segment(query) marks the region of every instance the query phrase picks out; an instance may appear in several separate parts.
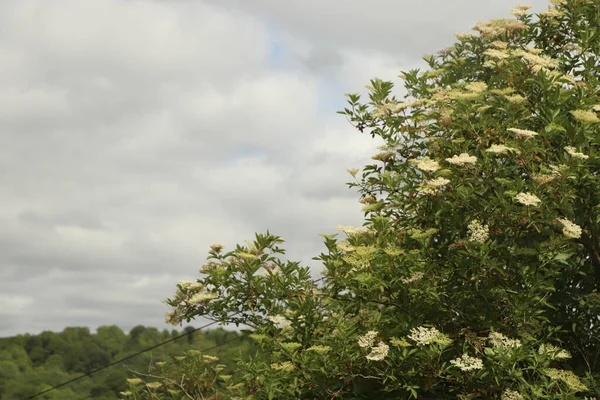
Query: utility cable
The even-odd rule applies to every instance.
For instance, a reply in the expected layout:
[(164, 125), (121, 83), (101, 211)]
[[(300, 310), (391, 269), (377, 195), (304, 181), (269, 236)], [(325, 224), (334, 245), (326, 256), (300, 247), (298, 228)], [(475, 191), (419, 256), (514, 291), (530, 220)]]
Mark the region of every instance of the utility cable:
[[(212, 322), (162, 342), (115, 361), (93, 370), (85, 374), (81, 375), (37, 393), (29, 397), (22, 399), (23, 400), (31, 400), (41, 395), (65, 386), (86, 377), (88, 377), (96, 373), (105, 369), (121, 363), (144, 353), (155, 349), (166, 344), (187, 336), (193, 333), (218, 323), (220, 321), (214, 321)], [(312, 281), (313, 285), (325, 279), (325, 277), (320, 278)], [(233, 317), (241, 312), (235, 312), (227, 317)]]
[[(226, 341), (213, 346), (206, 349), (200, 350), (201, 354), (215, 349), (232, 342), (246, 337), (246, 335), (240, 335)], [(108, 388), (102, 390), (78, 399), (78, 400), (82, 400), (89, 399), (95, 396), (99, 395), (108, 391), (116, 389), (121, 386), (123, 382), (119, 383), (121, 384)]]
[[(30, 400), (49, 392), (89, 376), (110, 367), (121, 363), (144, 353), (155, 349), (166, 344), (187, 336), (193, 333), (218, 323), (218, 321), (214, 321), (209, 323), (167, 340), (132, 354), (93, 370), (85, 374), (76, 377), (30, 396), (22, 400)], [(234, 313), (230, 317), (235, 315), (238, 313)]]

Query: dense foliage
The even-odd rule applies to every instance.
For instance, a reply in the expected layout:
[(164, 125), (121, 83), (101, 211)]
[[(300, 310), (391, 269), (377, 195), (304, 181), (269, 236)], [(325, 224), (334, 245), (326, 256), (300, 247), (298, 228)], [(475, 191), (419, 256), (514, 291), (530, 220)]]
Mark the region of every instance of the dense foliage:
[(268, 233), (229, 252), (215, 244), (197, 282), (180, 282), (167, 319), (175, 323), (203, 316), (224, 322), (243, 323), (253, 328), (252, 338), (263, 352), (260, 358), (249, 357), (238, 363), (239, 376), (211, 387), (212, 392), (193, 394), (170, 378), (152, 383), (152, 398), (141, 382), (132, 382), (127, 398), (319, 399), (573, 399), (600, 396), (600, 176), (600, 63), (600, 3), (596, 0), (555, 0), (553, 6), (539, 15), (530, 15), (525, 4), (512, 11), (514, 17), (476, 24), (476, 34), (457, 34), (458, 43), (435, 56), (425, 58), (431, 68), (425, 72), (409, 71), (403, 74), (407, 97), (401, 102), (393, 93), (393, 83), (373, 79), (368, 101), (362, 102), (358, 95), (349, 95), (349, 107), (342, 112), (363, 133), (382, 138), (386, 144), (363, 171), (350, 170), (364, 205), (365, 223), (361, 228), (340, 227), (346, 237), (324, 234), (326, 251), (317, 258), (324, 266), (324, 279), (317, 284), (299, 263), (280, 260), (282, 239)]
[[(176, 357), (195, 357), (197, 351), (225, 344), (206, 353), (218, 357), (230, 365), (234, 365), (240, 352), (248, 352), (251, 347), (247, 340), (235, 340), (239, 333), (218, 329), (210, 331), (190, 332), (194, 329), (188, 326), (182, 331), (159, 330), (138, 325), (127, 334), (116, 326), (104, 326), (98, 328), (96, 333), (91, 333), (88, 328), (75, 327), (67, 328), (59, 333), (47, 331), (36, 335), (21, 335), (14, 337), (0, 338), (0, 400), (20, 400), (87, 373), (124, 357), (183, 334), (190, 334), (147, 353), (142, 354), (125, 362), (126, 368), (148, 374), (149, 368), (157, 369), (161, 362), (169, 361), (169, 365), (173, 365)], [(116, 365), (97, 373), (88, 378), (84, 378), (35, 398), (60, 400), (88, 398), (96, 400), (114, 400), (120, 398), (119, 393), (128, 387), (127, 379), (131, 379), (131, 374), (121, 365)]]

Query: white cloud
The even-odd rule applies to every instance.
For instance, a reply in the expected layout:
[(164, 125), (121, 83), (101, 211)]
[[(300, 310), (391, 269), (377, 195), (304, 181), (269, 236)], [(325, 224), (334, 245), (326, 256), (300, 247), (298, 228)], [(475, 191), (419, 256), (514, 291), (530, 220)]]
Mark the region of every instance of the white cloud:
[(483, 14), (504, 16), (512, 4), (507, 1), (462, 0), (451, 3), (459, 18), (447, 18), (450, 2), (348, 1), (342, 8), (337, 2), (307, 1), (237, 1), (64, 0), (59, 7), (45, 0), (8, 0), (0, 3), (0, 88), (0, 195), (3, 200), (0, 216), (0, 307), (12, 310), (0, 323), (0, 335), (61, 329), (68, 325), (120, 324), (124, 329), (143, 323), (161, 327), (165, 306), (160, 302), (173, 293), (177, 279), (193, 279), (213, 242), (222, 242), (229, 248), (267, 230), (286, 238), (289, 258), (319, 267), (309, 259), (324, 250), (318, 233), (334, 233), (336, 225), (360, 225), (362, 216), (356, 193), (347, 189), (348, 168), (362, 168), (380, 142), (358, 132), (334, 112), (343, 105), (343, 93), (361, 91), (372, 77), (396, 81), (400, 71), (420, 65), (420, 56), (452, 41), (453, 31), (465, 31)]

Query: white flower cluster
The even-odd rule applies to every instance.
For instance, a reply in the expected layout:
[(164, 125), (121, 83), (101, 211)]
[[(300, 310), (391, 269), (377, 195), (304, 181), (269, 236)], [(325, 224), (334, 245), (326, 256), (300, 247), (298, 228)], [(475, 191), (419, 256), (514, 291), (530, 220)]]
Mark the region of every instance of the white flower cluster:
[(456, 155), (450, 158), (446, 158), (446, 161), (451, 164), (455, 165), (459, 165), (461, 166), (467, 164), (474, 164), (477, 162), (477, 158), (466, 153), (461, 153), (460, 155)]
[(483, 367), (483, 362), (481, 359), (467, 355), (468, 354), (464, 354), (461, 357), (451, 360), (450, 363), (463, 371), (468, 371), (482, 369)]
[(465, 87), (468, 91), (481, 93), (487, 90), (488, 86), (485, 82), (480, 81), (476, 81), (474, 82), (469, 82)]
[(516, 5), (515, 8), (521, 10), (528, 10), (532, 8), (532, 6), (528, 4), (525, 4), (521, 3)]
[(458, 40), (467, 40), (473, 38), (473, 35), (469, 33), (456, 33), (455, 36)]
[(413, 160), (410, 162), (418, 168), (418, 169), (429, 172), (434, 172), (440, 169), (440, 167), (439, 163), (435, 161), (428, 157), (424, 157), (424, 158), (417, 160)]
[(365, 335), (361, 336), (359, 336), (358, 341), (358, 345), (363, 348), (373, 346), (376, 337), (378, 333), (377, 331), (368, 331)]
[(416, 342), (417, 345), (426, 345), (434, 343), (446, 345), (452, 342), (446, 335), (438, 331), (435, 327), (427, 328), (422, 326), (415, 328), (411, 329), (411, 334), (407, 337)]
[(376, 331), (368, 331), (365, 335), (359, 336), (358, 341), (358, 345), (362, 348), (366, 348), (371, 347), (371, 352), (365, 357), (369, 360), (376, 361), (380, 361), (384, 359), (388, 354), (389, 350), (389, 346), (381, 341), (374, 345), (378, 332)]
[(501, 400), (523, 400), (524, 398), (519, 392), (507, 389), (508, 390), (505, 390), (501, 396)]
[(366, 227), (362, 227), (342, 226), (340, 225), (335, 228), (345, 233), (348, 237), (356, 236), (370, 232), (368, 231), (370, 230)]
[(500, 144), (492, 144), (487, 150), (486, 148), (486, 152), (488, 152), (496, 154), (506, 154), (509, 152), (519, 152), (517, 149), (513, 148)]
[(575, 119), (583, 123), (595, 123), (600, 122), (600, 120), (596, 114), (592, 111), (586, 110), (573, 110), (569, 112), (573, 115)]
[(280, 315), (276, 315), (274, 316), (270, 316), (269, 319), (270, 321), (279, 327), (283, 327), (289, 324), (289, 322), (284, 316)]
[(526, 193), (522, 192), (516, 195), (515, 198), (518, 202), (526, 206), (535, 206), (537, 207), (541, 202), (541, 200), (536, 196), (530, 193)]
[(484, 225), (478, 220), (474, 220), (469, 223), (468, 228), (469, 238), (470, 236), (470, 241), (481, 243), (484, 243), (489, 237), (489, 229), (488, 225)]
[(513, 15), (517, 16), (521, 16), (528, 15), (528, 12), (526, 10), (520, 9), (514, 9), (509, 12)]
[(438, 177), (424, 182), (420, 188), (420, 192), (424, 194), (434, 194), (438, 192), (442, 187), (451, 182), (447, 178)]
[(517, 348), (521, 347), (521, 342), (517, 339), (511, 339), (498, 332), (491, 332), (488, 337), (488, 339), (492, 345), (494, 347), (513, 348)]
[(406, 278), (402, 278), (401, 281), (405, 284), (409, 284), (413, 282), (417, 281), (423, 278), (424, 277), (424, 273), (422, 272), (416, 272), (411, 275), (411, 276)]
[(571, 358), (571, 354), (566, 350), (551, 344), (541, 344), (538, 350), (538, 353), (544, 355), (549, 355), (553, 359), (567, 359)]
[(382, 361), (388, 354), (389, 350), (389, 346), (383, 342), (379, 342), (377, 345), (371, 348), (371, 353), (370, 353), (365, 357), (369, 360), (376, 361)]
[(589, 156), (577, 151), (574, 147), (570, 146), (567, 146), (564, 148), (566, 152), (574, 158), (583, 159), (587, 159), (590, 157)]
[(217, 294), (210, 292), (202, 292), (194, 295), (189, 299), (189, 303), (192, 304), (196, 304), (204, 302), (207, 302), (216, 298), (217, 298)]
[(558, 220), (563, 226), (563, 235), (568, 238), (577, 239), (581, 237), (582, 232), (582, 228), (576, 224), (569, 220), (565, 218), (562, 218)]
[(512, 132), (516, 134), (518, 138), (523, 139), (527, 139), (538, 135), (538, 133), (530, 130), (527, 130), (515, 128), (508, 128), (507, 130)]

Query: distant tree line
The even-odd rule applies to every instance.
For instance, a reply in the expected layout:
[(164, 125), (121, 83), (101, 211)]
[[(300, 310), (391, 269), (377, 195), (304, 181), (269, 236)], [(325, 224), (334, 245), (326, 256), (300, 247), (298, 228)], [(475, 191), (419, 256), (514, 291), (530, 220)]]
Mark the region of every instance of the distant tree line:
[(88, 396), (95, 400), (114, 400), (120, 398), (119, 393), (128, 388), (127, 379), (135, 375), (128, 370), (146, 373), (158, 362), (170, 360), (191, 350), (203, 350), (223, 344), (206, 353), (219, 358), (225, 364), (233, 366), (239, 354), (248, 351), (249, 343), (243, 339), (233, 340), (239, 333), (221, 329), (193, 332), (194, 328), (189, 326), (180, 331), (159, 330), (151, 327), (136, 326), (128, 334), (115, 325), (98, 327), (96, 334), (84, 327), (68, 327), (59, 333), (46, 331), (36, 335), (27, 334), (4, 338), (0, 338), (0, 400), (18, 400), (27, 398), (37, 393), (108, 364), (112, 362), (187, 332), (190, 335), (166, 344), (129, 360), (122, 365), (116, 365), (37, 397), (38, 400), (78, 399)]

